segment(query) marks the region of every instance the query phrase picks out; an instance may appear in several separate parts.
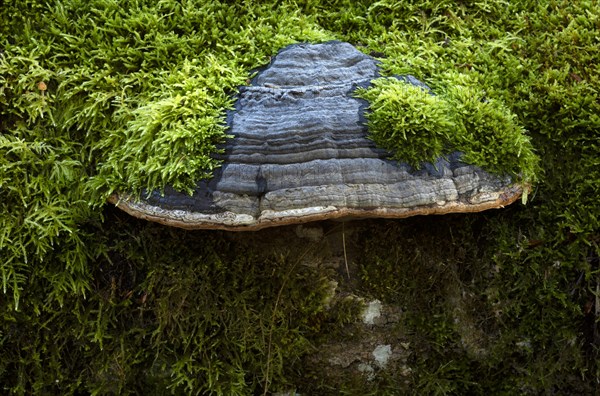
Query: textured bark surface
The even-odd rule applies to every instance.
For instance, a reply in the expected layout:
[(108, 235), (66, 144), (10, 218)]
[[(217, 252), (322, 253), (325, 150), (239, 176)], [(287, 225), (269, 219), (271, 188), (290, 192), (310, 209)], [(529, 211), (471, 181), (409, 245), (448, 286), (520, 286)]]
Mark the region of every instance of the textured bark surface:
[[(420, 170), (388, 159), (390, 155), (368, 139), (364, 113), (368, 103), (351, 95), (357, 86), (367, 86), (378, 74), (378, 62), (347, 43), (332, 42), (323, 44), (299, 44), (290, 46), (280, 52), (268, 67), (257, 75), (250, 86), (241, 87), (235, 110), (228, 114), (229, 133), (234, 137), (226, 142), (222, 168), (216, 170), (212, 179), (200, 182), (192, 197), (167, 188), (163, 197), (157, 191), (144, 201), (135, 202), (126, 195), (111, 197), (111, 202), (134, 216), (182, 228), (201, 229), (253, 230), (272, 226), (335, 218), (374, 217), (398, 218), (421, 214), (436, 214), (479, 211), (509, 205), (521, 195), (522, 189), (508, 178), (489, 174), (481, 169), (461, 162), (459, 153), (452, 153), (433, 164), (427, 164)], [(411, 76), (403, 76), (405, 82), (429, 89), (426, 85)]]

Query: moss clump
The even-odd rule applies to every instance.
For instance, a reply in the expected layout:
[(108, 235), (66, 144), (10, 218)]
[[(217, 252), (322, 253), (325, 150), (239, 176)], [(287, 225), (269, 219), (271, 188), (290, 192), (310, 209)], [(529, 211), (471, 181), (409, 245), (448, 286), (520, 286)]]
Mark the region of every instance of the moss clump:
[(452, 114), (457, 121), (458, 134), (452, 138), (457, 139), (456, 149), (464, 153), (465, 162), (475, 164), (496, 173), (505, 173), (517, 177), (526, 183), (530, 183), (536, 181), (539, 168), (539, 159), (535, 153), (529, 137), (525, 133), (524, 127), (520, 125), (516, 115), (509, 110), (505, 105), (496, 99), (489, 99), (485, 97), (475, 89), (462, 85), (447, 86), (445, 93), (448, 97), (453, 110)]
[(417, 167), (423, 162), (432, 162), (441, 156), (451, 138), (455, 126), (449, 116), (450, 111), (447, 103), (438, 96), (433, 96), (420, 87), (414, 86), (392, 78), (383, 78), (372, 81), (373, 86), (369, 89), (359, 88), (356, 92), (357, 96), (369, 101), (369, 108), (371, 112), (367, 114), (370, 136), (378, 145), (391, 151), (395, 159), (407, 162)]
[(424, 162), (433, 162), (442, 155), (454, 151), (459, 151), (465, 153), (463, 160), (494, 172), (514, 176), (527, 183), (535, 180), (538, 160), (523, 127), (519, 125), (514, 114), (496, 100), (486, 98), (469, 86), (447, 83), (443, 94), (434, 95), (422, 88), (412, 85), (392, 77), (375, 79), (371, 88), (359, 88), (356, 92), (357, 96), (369, 101), (370, 113), (367, 114), (370, 136), (378, 145), (392, 151), (394, 159), (406, 162), (418, 168)]

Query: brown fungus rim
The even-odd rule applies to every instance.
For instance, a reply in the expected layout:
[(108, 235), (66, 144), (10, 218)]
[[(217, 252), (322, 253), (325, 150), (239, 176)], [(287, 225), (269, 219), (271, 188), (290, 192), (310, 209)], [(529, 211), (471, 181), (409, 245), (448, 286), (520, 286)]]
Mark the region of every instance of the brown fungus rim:
[[(126, 194), (112, 194), (107, 201), (134, 217), (169, 226), (191, 230), (257, 231), (266, 228), (327, 220), (344, 220), (373, 218), (392, 219), (398, 219), (421, 215), (440, 215), (456, 213), (474, 213), (492, 209), (500, 209), (513, 203), (520, 198), (524, 191), (532, 188), (528, 185), (514, 184), (495, 192), (483, 193), (496, 195), (495, 199), (486, 200), (482, 202), (449, 201), (442, 204), (435, 204), (404, 208), (343, 208), (332, 206), (323, 206), (277, 212), (265, 211), (257, 218), (249, 215), (242, 215), (231, 212), (212, 214), (193, 213), (180, 210), (168, 210), (139, 201), (135, 201), (132, 197)], [(202, 220), (193, 219), (201, 216)], [(246, 221), (239, 221), (240, 217)]]

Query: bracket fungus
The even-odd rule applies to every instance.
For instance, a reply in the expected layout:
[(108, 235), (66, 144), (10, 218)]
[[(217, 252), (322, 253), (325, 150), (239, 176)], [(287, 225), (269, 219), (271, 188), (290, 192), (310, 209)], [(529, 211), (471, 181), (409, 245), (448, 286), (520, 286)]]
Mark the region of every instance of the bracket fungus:
[[(365, 114), (369, 103), (353, 94), (356, 88), (369, 86), (371, 81), (379, 77), (378, 61), (346, 43), (331, 42), (322, 44), (295, 44), (281, 50), (268, 67), (256, 75), (249, 86), (241, 86), (234, 109), (228, 113), (227, 121), (231, 138), (225, 143), (221, 167), (215, 170), (212, 179), (199, 181), (192, 196), (167, 187), (163, 193), (156, 191), (137, 201), (127, 194), (113, 195), (109, 200), (133, 216), (177, 227), (194, 229), (256, 230), (267, 227), (337, 218), (402, 218), (416, 215), (473, 212), (502, 207), (515, 201), (523, 193), (523, 187), (507, 176), (495, 175), (461, 161), (461, 153), (454, 152), (416, 169), (407, 164), (390, 159), (390, 153), (376, 145), (368, 136)], [(429, 90), (428, 86), (411, 76), (401, 76), (404, 82)]]

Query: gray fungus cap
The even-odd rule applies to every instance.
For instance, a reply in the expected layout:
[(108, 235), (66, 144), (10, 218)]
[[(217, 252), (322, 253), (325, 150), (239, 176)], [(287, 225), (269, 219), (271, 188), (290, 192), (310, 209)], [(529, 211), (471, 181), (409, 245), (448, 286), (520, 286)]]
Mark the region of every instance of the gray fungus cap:
[[(365, 117), (367, 102), (352, 95), (357, 86), (367, 87), (372, 79), (379, 77), (377, 60), (359, 51), (347, 42), (329, 42), (322, 44), (294, 44), (280, 51), (267, 68), (258, 73), (249, 86), (241, 86), (234, 109), (227, 116), (230, 137), (224, 146), (223, 163), (211, 179), (198, 182), (194, 194), (190, 196), (167, 187), (164, 193), (152, 192), (148, 197), (138, 201), (125, 194), (114, 194), (109, 200), (133, 216), (177, 227), (194, 229), (255, 230), (267, 227), (336, 218), (401, 218), (416, 215), (473, 212), (502, 207), (515, 201), (521, 195), (523, 187), (513, 183), (510, 177), (490, 174), (478, 167), (461, 162), (461, 153), (455, 152), (438, 159), (435, 164), (427, 163), (419, 170), (390, 159), (390, 153), (377, 147), (369, 140)], [(428, 89), (426, 85), (412, 76), (400, 76), (405, 82)]]

